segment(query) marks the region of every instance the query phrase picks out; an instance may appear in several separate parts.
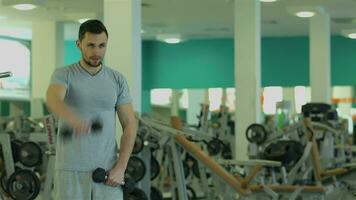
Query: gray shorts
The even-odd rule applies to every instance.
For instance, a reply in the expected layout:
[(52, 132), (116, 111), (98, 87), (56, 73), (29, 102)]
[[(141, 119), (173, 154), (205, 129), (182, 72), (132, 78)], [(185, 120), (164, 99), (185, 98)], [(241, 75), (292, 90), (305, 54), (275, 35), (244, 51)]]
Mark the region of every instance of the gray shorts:
[(121, 187), (113, 187), (106, 185), (102, 183), (94, 183), (91, 176), (91, 172), (68, 171), (64, 170), (55, 170), (54, 191), (54, 199), (57, 200), (123, 200), (123, 193)]

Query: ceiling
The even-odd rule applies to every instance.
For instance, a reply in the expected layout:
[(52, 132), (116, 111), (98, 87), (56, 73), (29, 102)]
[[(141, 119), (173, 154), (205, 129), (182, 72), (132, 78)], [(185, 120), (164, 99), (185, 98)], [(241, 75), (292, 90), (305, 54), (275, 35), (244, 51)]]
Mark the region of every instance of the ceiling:
[[(142, 39), (155, 39), (157, 34), (181, 34), (185, 39), (206, 38), (224, 38), (233, 36), (233, 0), (142, 0)], [(9, 19), (0, 20), (0, 34), (16, 37), (31, 39), (31, 25), (32, 21), (41, 20), (57, 20), (66, 22), (66, 39), (76, 39), (79, 24), (75, 21), (80, 18), (94, 18), (98, 16), (102, 16), (103, 0), (0, 0), (0, 16), (7, 16)], [(330, 14), (331, 18), (330, 26), (332, 34), (340, 36), (341, 30), (348, 29), (356, 29), (356, 0), (277, 0), (277, 2), (271, 3), (265, 3), (261, 2), (261, 28), (263, 36), (268, 37), (301, 36), (308, 35), (308, 30), (309, 20), (296, 17), (291, 14), (289, 10), (302, 7), (313, 8), (317, 6), (322, 7)], [(19, 11), (14, 9), (10, 5), (22, 1), (33, 2), (39, 7), (30, 11)]]

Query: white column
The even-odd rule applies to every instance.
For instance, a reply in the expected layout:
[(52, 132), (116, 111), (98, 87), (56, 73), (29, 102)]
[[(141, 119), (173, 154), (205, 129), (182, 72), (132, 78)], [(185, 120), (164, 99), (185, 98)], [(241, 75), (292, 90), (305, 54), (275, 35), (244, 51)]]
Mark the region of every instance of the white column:
[(50, 79), (51, 75), (56, 67), (64, 66), (64, 26), (62, 22), (48, 21), (37, 21), (32, 23), (32, 52), (31, 87), (31, 117), (39, 117), (43, 116), (43, 111), (42, 106), (38, 106), (38, 102), (45, 101), (45, 95)]
[(330, 63), (330, 16), (326, 13), (318, 13), (310, 19), (310, 75), (311, 97), (311, 102), (320, 102), (331, 103), (331, 86)]
[(141, 0), (104, 0), (104, 21), (109, 33), (108, 47), (105, 60), (105, 63), (109, 66), (121, 72), (126, 78), (130, 87), (130, 92), (133, 99), (133, 105), (136, 112), (141, 112), (141, 95), (142, 91), (141, 82), (141, 32)]
[(200, 120), (196, 117), (199, 116), (201, 109), (201, 104), (204, 103), (204, 90), (202, 89), (189, 89), (188, 92), (188, 98), (189, 102), (187, 112), (187, 123), (190, 125), (198, 125), (199, 121)]
[(261, 77), (260, 72), (261, 60), (260, 56), (261, 46), (261, 38), (260, 23), (261, 19), (260, 14), (260, 0), (235, 0), (235, 37), (235, 81), (236, 93), (235, 134), (236, 139), (235, 158), (238, 159), (248, 159), (248, 142), (245, 136), (245, 129), (252, 123), (260, 122), (260, 114), (261, 110), (260, 99)]

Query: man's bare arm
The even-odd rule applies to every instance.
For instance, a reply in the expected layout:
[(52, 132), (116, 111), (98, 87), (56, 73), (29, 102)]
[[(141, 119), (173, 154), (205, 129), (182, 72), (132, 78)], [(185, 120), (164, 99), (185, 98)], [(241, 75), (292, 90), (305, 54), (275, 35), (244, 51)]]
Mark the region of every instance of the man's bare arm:
[(71, 126), (76, 133), (84, 133), (88, 132), (89, 128), (89, 125), (85, 122), (83, 121), (72, 111), (70, 109), (65, 103), (64, 100), (66, 93), (66, 87), (58, 84), (52, 84), (48, 87), (46, 95), (47, 99), (47, 105), (51, 113), (63, 120)]
[(117, 168), (121, 170), (125, 170), (133, 148), (135, 141), (137, 129), (137, 120), (136, 120), (132, 105), (130, 104), (125, 104), (117, 107), (117, 112), (121, 125), (123, 129), (123, 133), (121, 137), (120, 146), (119, 158), (115, 166), (115, 168)]

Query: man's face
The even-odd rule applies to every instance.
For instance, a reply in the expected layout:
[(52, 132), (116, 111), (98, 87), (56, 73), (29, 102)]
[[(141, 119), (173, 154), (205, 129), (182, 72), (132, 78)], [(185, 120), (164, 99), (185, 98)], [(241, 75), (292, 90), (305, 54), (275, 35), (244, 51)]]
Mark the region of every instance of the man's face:
[(83, 61), (90, 67), (99, 67), (101, 64), (104, 57), (106, 51), (107, 41), (108, 39), (105, 33), (106, 32), (103, 32), (99, 34), (95, 34), (87, 32), (86, 32), (83, 39), (81, 41), (77, 39), (77, 46), (81, 52)]

